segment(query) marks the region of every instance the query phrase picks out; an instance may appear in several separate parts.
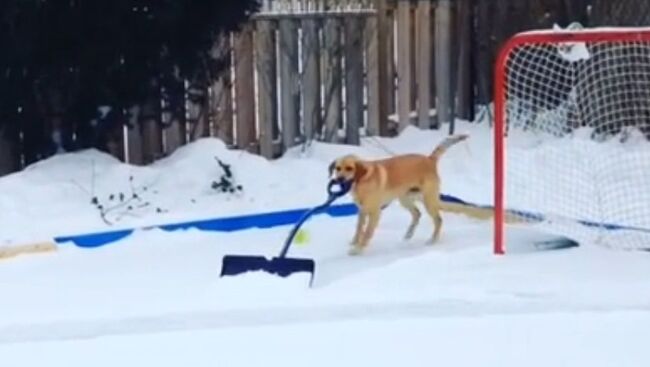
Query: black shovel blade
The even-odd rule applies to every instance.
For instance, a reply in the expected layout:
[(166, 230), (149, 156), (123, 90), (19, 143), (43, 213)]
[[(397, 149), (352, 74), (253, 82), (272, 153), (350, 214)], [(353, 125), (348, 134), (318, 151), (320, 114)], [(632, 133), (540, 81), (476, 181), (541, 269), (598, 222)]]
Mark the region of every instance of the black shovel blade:
[(311, 259), (306, 259), (279, 257), (274, 257), (270, 259), (263, 256), (233, 255), (226, 255), (223, 259), (221, 273), (221, 277), (226, 276), (233, 276), (252, 271), (264, 271), (268, 273), (284, 277), (297, 273), (304, 272), (310, 273), (310, 285), (314, 275), (315, 267), (315, 262)]

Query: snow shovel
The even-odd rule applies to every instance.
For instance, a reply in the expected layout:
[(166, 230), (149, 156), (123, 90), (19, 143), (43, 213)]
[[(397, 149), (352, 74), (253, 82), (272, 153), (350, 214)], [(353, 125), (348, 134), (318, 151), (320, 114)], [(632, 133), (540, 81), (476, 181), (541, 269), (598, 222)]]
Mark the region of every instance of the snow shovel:
[(328, 208), (334, 201), (343, 196), (351, 189), (352, 183), (336, 180), (331, 180), (328, 185), (327, 189), (329, 196), (326, 202), (319, 206), (313, 208), (305, 213), (295, 225), (289, 234), (279, 255), (270, 259), (263, 256), (237, 255), (226, 255), (223, 259), (221, 273), (221, 277), (226, 276), (233, 276), (252, 271), (263, 271), (283, 277), (302, 272), (306, 272), (311, 274), (309, 285), (311, 286), (314, 277), (315, 263), (313, 259), (295, 258), (290, 258), (286, 257), (289, 248), (292, 243), (295, 236), (302, 225), (311, 216)]

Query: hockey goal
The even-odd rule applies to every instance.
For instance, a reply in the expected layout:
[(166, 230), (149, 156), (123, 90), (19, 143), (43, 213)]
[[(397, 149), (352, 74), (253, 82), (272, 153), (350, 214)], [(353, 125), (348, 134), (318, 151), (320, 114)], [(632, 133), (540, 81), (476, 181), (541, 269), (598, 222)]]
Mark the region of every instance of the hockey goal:
[(577, 30), (545, 30), (520, 33), (508, 40), (499, 53), (495, 70), (495, 123), (494, 130), (495, 164), (494, 199), (495, 211), (494, 252), (502, 255), (506, 249), (505, 226), (512, 222), (536, 226), (545, 231), (567, 237), (582, 243), (593, 243), (619, 249), (650, 249), (650, 28), (596, 28)]

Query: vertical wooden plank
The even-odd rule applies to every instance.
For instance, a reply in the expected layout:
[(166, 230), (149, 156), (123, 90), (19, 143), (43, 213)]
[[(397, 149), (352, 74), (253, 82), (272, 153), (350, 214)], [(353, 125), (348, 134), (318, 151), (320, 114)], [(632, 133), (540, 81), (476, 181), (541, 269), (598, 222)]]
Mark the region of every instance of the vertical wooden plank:
[(140, 111), (138, 118), (141, 129), (141, 145), (143, 163), (150, 163), (161, 157), (163, 149), (162, 142), (162, 133), (161, 126), (158, 121), (159, 114), (157, 106), (158, 106), (157, 100), (153, 99), (149, 99), (144, 105)]
[(416, 48), (417, 52), (416, 63), (417, 63), (416, 72), (417, 91), (418, 103), (418, 126), (422, 129), (427, 129), (431, 127), (430, 112), (431, 103), (430, 102), (430, 88), (431, 50), (430, 27), (431, 4), (430, 0), (418, 0), (417, 9), (417, 44)]
[(368, 120), (366, 128), (369, 136), (377, 136), (381, 134), (380, 123), (380, 93), (382, 93), (379, 87), (379, 57), (380, 59), (378, 44), (378, 18), (373, 16), (365, 19), (365, 29), (364, 36), (366, 40), (365, 43), (367, 46), (367, 62), (366, 66), (367, 70), (368, 110)]
[(208, 122), (207, 120), (208, 128), (208, 136), (215, 137), (217, 131), (217, 127), (215, 119), (216, 115), (216, 108), (214, 95), (215, 91), (216, 80), (212, 80), (212, 83), (208, 86), (207, 93), (207, 104), (208, 112), (207, 110), (208, 118), (207, 116)]
[(267, 158), (273, 158), (274, 154), (273, 149), (274, 131), (274, 127), (278, 122), (277, 93), (276, 51), (274, 25), (273, 21), (263, 20), (257, 20), (256, 45), (256, 63), (258, 78), (258, 90), (259, 116), (258, 114), (259, 127), (260, 153)]
[[(204, 102), (196, 104), (197, 110), (196, 109), (197, 117), (197, 127), (194, 136), (194, 140), (210, 136), (209, 115), (209, 106)], [(202, 101), (207, 101), (207, 89), (203, 98), (206, 98)]]
[(254, 71), (253, 58), (253, 37), (251, 24), (246, 24), (235, 36), (234, 52), (235, 58), (235, 88), (236, 110), (236, 146), (240, 149), (249, 151), (253, 149), (257, 137), (255, 119)]
[[(409, 22), (410, 23), (409, 30), (410, 54), (409, 58), (410, 62), (409, 71), (410, 69), (411, 93), (410, 91), (411, 98), (409, 107), (411, 111), (415, 111), (417, 114), (417, 92), (418, 84), (416, 80), (418, 63), (417, 58), (418, 52), (417, 48), (418, 36), (418, 17), (417, 6), (419, 1), (413, 2), (409, 0), (410, 5)], [(417, 123), (417, 116), (415, 116), (415, 123)]]
[(457, 24), (456, 23), (457, 17), (456, 13), (457, 9), (457, 1), (450, 1), (449, 20), (447, 35), (449, 46), (449, 53), (447, 58), (449, 65), (449, 99), (450, 97), (449, 106), (449, 134), (453, 134), (455, 129), (457, 99), (458, 67), (457, 69), (458, 53), (459, 49), (458, 44)]
[(458, 117), (470, 121), (474, 120), (473, 80), (472, 55), (472, 25), (473, 11), (472, 0), (458, 0), (458, 32), (458, 69), (457, 88), (458, 106), (457, 111)]
[(17, 170), (19, 170), (25, 167), (26, 166), (25, 143), (24, 125), (17, 128), (20, 130), (17, 132), (18, 136), (18, 140), (16, 145), (17, 147)]
[(306, 18), (302, 20), (302, 31), (303, 37), (302, 41), (303, 71), (303, 89), (302, 93), (303, 101), (303, 116), (304, 136), (305, 142), (314, 139), (321, 134), (322, 122), (321, 114), (320, 61), (319, 63), (320, 44), (317, 19), (312, 18)]
[(184, 87), (182, 83), (171, 79), (165, 87), (163, 92), (164, 96), (161, 101), (161, 114), (160, 118), (162, 122), (163, 129), (162, 133), (163, 145), (163, 150), (166, 155), (170, 154), (185, 143), (185, 125), (184, 116), (174, 111), (182, 111), (179, 113), (184, 114)]
[(290, 18), (279, 19), (279, 39), (281, 94), (281, 115), (282, 141), (284, 149), (290, 148), (298, 143), (297, 138), (299, 131), (299, 110), (300, 106), (299, 81), (299, 73), (298, 66), (299, 62), (298, 53), (298, 37), (297, 26), (294, 20)]
[(6, 126), (0, 126), (0, 176), (2, 176), (13, 172), (17, 170), (19, 165), (18, 162), (18, 156), (15, 143), (14, 142), (15, 137), (12, 137), (9, 132), (10, 128)]
[(215, 47), (219, 57), (225, 61), (224, 69), (218, 79), (213, 83), (211, 96), (212, 114), (213, 122), (211, 128), (212, 130), (210, 135), (217, 137), (221, 140), (228, 146), (232, 146), (234, 141), (233, 126), (233, 116), (232, 85), (232, 72), (231, 74), (232, 61), (231, 34), (226, 34), (218, 38), (217, 43)]
[(437, 110), (438, 122), (441, 124), (447, 122), (452, 122), (452, 105), (453, 100), (450, 94), (451, 90), (451, 57), (450, 29), (451, 23), (451, 0), (439, 0), (436, 10), (435, 17), (436, 26), (435, 33), (436, 38), (435, 43), (436, 50), (435, 54), (436, 76), (436, 89), (438, 97)]
[(187, 113), (189, 125), (191, 129), (189, 133), (189, 141), (194, 141), (210, 135), (206, 101), (208, 92), (198, 85), (190, 84), (186, 94), (188, 98), (187, 105), (188, 110)]
[(184, 78), (183, 85), (183, 125), (184, 127), (183, 144), (187, 144), (188, 142), (192, 141), (192, 130), (194, 122), (192, 119), (192, 105), (190, 102), (189, 94), (190, 84), (188, 80)]
[(410, 57), (411, 53), (410, 40), (410, 2), (402, 0), (398, 1), (397, 16), (397, 63), (398, 85), (398, 111), (399, 131), (401, 131), (410, 124), (411, 100), (411, 70)]
[(478, 91), (477, 102), (483, 105), (488, 105), (492, 99), (492, 92), (493, 62), (495, 54), (493, 51), (494, 22), (495, 23), (494, 17), (495, 7), (498, 5), (492, 0), (476, 0), (477, 6), (475, 48), (476, 56), (473, 60), (475, 64)]
[(341, 57), (342, 49), (340, 40), (341, 36), (340, 24), (339, 19), (332, 17), (325, 19), (324, 30), (324, 76), (325, 89), (324, 102), (324, 119), (325, 127), (324, 140), (330, 142), (337, 142), (338, 138), (338, 129), (342, 122), (342, 64)]
[(142, 136), (139, 121), (139, 107), (134, 107), (131, 111), (129, 123), (125, 126), (127, 127), (125, 135), (127, 141), (126, 146), (125, 162), (134, 165), (140, 165), (144, 163), (142, 144)]
[(162, 132), (157, 120), (150, 117), (152, 116), (148, 116), (140, 122), (142, 129), (142, 145), (143, 163), (150, 163), (161, 157), (162, 153)]
[(213, 105), (214, 123), (212, 135), (217, 137), (221, 140), (228, 146), (232, 146), (234, 141), (233, 126), (233, 108), (231, 88), (232, 86), (230, 70), (228, 68), (224, 73), (213, 85), (212, 101)]
[(384, 34), (385, 44), (385, 48), (382, 59), (384, 59), (386, 63), (386, 98), (388, 98), (387, 113), (390, 114), (397, 114), (397, 97), (396, 80), (397, 76), (396, 67), (396, 50), (395, 43), (396, 11), (394, 9), (390, 11), (390, 16), (385, 17), (385, 29)]
[[(430, 96), (430, 103), (432, 108), (436, 108), (437, 104), (436, 77), (435, 53), (436, 55), (435, 38), (435, 27), (436, 29), (435, 15), (436, 7), (432, 3), (430, 14), (430, 38), (432, 41), (432, 45), (430, 54), (431, 66), (429, 70)], [(432, 127), (438, 130), (439, 126), (438, 117), (436, 112), (432, 119)]]
[(20, 113), (22, 126), (21, 125), (22, 139), (22, 153), (23, 157), (22, 168), (30, 165), (36, 162), (40, 159), (40, 148), (42, 148), (43, 138), (45, 136), (43, 122), (38, 120), (36, 113), (25, 110)]
[(167, 119), (165, 123), (163, 131), (164, 149), (165, 154), (168, 155), (174, 152), (178, 147), (182, 146), (185, 142), (185, 129), (183, 121), (175, 116), (168, 115), (164, 117)]
[(113, 126), (109, 127), (103, 136), (105, 143), (106, 148), (109, 154), (117, 158), (121, 161), (126, 160), (125, 151), (124, 121), (120, 120), (118, 123), (114, 123)]
[(359, 130), (363, 123), (363, 115), (364, 111), (363, 102), (364, 93), (363, 86), (363, 25), (361, 17), (348, 17), (345, 21), (344, 25), (345, 39), (345, 57), (346, 63), (345, 67), (346, 103), (346, 143), (351, 144), (360, 144), (360, 139)]

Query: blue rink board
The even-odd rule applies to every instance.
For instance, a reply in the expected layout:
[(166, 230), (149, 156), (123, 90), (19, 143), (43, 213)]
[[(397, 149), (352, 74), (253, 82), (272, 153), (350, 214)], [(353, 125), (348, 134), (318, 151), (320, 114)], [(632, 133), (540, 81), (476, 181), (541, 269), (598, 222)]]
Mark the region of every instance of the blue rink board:
[[(298, 221), (309, 209), (297, 209), (291, 210), (238, 216), (217, 218), (151, 226), (111, 231), (55, 237), (54, 241), (60, 244), (71, 242), (80, 247), (92, 248), (107, 245), (118, 241), (130, 235), (137, 230), (159, 229), (167, 231), (172, 231), (194, 229), (205, 231), (233, 232), (255, 228), (268, 228), (292, 224)], [(320, 214), (326, 214), (332, 217), (341, 217), (354, 215), (358, 212), (355, 204), (341, 204), (332, 206)]]
[[(90, 248), (104, 246), (118, 241), (133, 234), (136, 230), (159, 229), (170, 231), (194, 229), (209, 231), (231, 232), (257, 228), (267, 228), (295, 224), (310, 208), (298, 209), (228, 217), (223, 217), (168, 224), (101, 232), (54, 237), (54, 242), (61, 244), (71, 242), (80, 247)], [(327, 214), (331, 217), (343, 217), (357, 215), (357, 207), (351, 203), (332, 205), (332, 206), (317, 215)], [(448, 202), (454, 202), (472, 205), (452, 196), (442, 194), (441, 199)]]
[[(119, 241), (132, 234), (137, 230), (159, 229), (169, 231), (195, 229), (206, 231), (232, 232), (256, 228), (267, 228), (295, 224), (310, 208), (290, 210), (228, 217), (224, 217), (176, 223), (110, 231), (55, 237), (54, 241), (59, 244), (72, 243), (79, 247), (90, 248), (108, 245)], [(342, 217), (357, 215), (357, 207), (351, 203), (345, 203), (331, 206), (316, 216), (325, 214), (331, 217)], [(650, 233), (649, 229), (624, 226), (620, 225), (581, 220), (573, 220), (577, 223), (589, 227), (595, 227), (608, 230), (629, 230)], [(441, 200), (444, 202), (461, 204), (472, 207), (492, 208), (491, 207), (469, 203), (451, 195), (441, 194)], [(533, 222), (540, 222), (547, 219), (541, 214), (515, 210), (510, 211), (524, 217)]]

